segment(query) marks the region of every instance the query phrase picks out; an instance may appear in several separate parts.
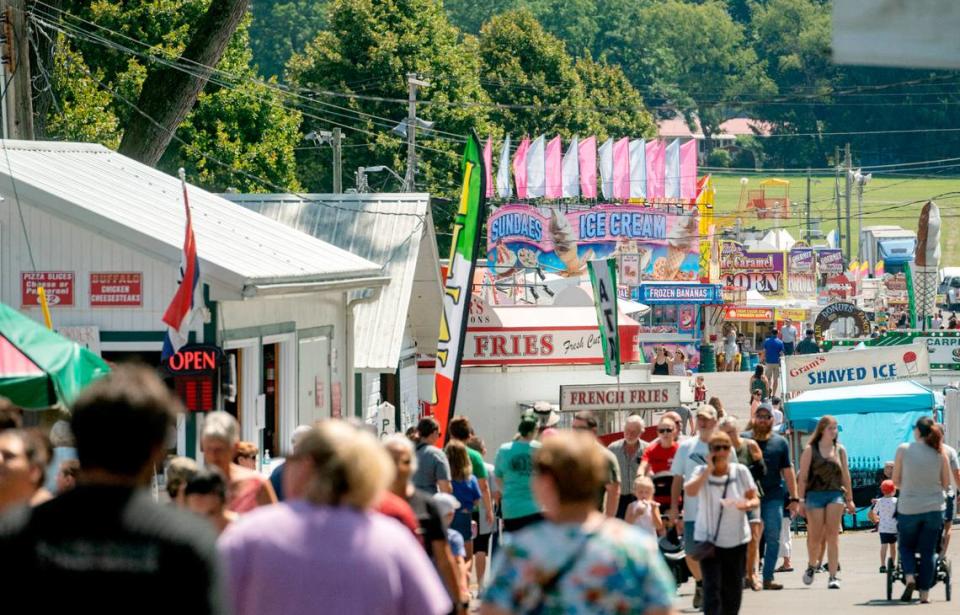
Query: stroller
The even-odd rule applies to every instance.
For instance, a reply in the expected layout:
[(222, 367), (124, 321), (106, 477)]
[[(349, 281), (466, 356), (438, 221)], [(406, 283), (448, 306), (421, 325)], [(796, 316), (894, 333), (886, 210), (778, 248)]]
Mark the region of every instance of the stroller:
[[(659, 550), (672, 574), (678, 587), (685, 583), (692, 576), (685, 560), (683, 541), (679, 536), (675, 527), (670, 527), (667, 531), (658, 541)], [(655, 498), (660, 502), (663, 509), (663, 501), (669, 506), (670, 490), (673, 478), (669, 473), (662, 473), (653, 477)]]
[[(950, 560), (942, 555), (943, 539), (942, 534), (937, 549), (937, 561), (934, 573), (934, 579), (933, 584), (935, 585), (939, 582), (943, 583), (945, 590), (945, 597), (946, 601), (951, 601), (952, 595), (951, 576), (952, 578), (952, 566)], [(905, 579), (900, 560), (894, 566), (892, 558), (888, 558), (886, 565), (886, 597), (888, 601), (893, 600), (893, 587), (895, 582), (903, 582)], [(920, 556), (915, 556), (918, 560)]]

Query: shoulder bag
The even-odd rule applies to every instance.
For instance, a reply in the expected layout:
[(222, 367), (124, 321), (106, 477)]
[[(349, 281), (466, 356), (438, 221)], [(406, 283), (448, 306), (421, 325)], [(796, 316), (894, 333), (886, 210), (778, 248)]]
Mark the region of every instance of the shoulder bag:
[(594, 530), (586, 534), (574, 551), (554, 573), (550, 578), (539, 586), (540, 596), (536, 604), (530, 610), (523, 611), (529, 615), (541, 615), (545, 612), (546, 600), (548, 594), (557, 586), (559, 582), (575, 565), (589, 542), (602, 528), (605, 523), (605, 520)]
[[(712, 539), (704, 541), (695, 541), (693, 547), (685, 554), (692, 559), (697, 562), (714, 557), (716, 548), (715, 543), (718, 536), (723, 513), (723, 506), (721, 502), (716, 528)], [(725, 499), (730, 481), (729, 471), (722, 494), (721, 500)], [(707, 486), (709, 489), (709, 476)]]

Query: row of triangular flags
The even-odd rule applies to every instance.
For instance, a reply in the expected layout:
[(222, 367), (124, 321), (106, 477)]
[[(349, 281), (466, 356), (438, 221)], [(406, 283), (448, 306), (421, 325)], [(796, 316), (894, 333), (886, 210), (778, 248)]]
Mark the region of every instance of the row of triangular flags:
[[(486, 197), (507, 199), (513, 196), (513, 186), (519, 199), (545, 198), (549, 199), (570, 198), (596, 199), (598, 168), (600, 177), (600, 191), (604, 199), (616, 200), (670, 198), (684, 200), (696, 198), (697, 170), (697, 142), (691, 139), (682, 144), (678, 138), (668, 143), (661, 139), (650, 140), (622, 138), (618, 140), (609, 139), (598, 148), (595, 135), (582, 140), (574, 137), (563, 154), (560, 136), (547, 142), (544, 135), (532, 140), (525, 136), (514, 153), (512, 163), (510, 139), (508, 134), (503, 143), (495, 183), (492, 169), (493, 147), (492, 139), (488, 138), (483, 150), (486, 169)], [(513, 185), (511, 185), (511, 168), (513, 172)]]

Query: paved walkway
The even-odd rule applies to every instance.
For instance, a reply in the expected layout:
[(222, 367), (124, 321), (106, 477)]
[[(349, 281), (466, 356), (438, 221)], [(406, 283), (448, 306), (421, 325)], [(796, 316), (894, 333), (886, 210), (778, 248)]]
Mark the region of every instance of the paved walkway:
[[(886, 576), (879, 573), (879, 539), (877, 534), (866, 531), (844, 533), (841, 537), (840, 548), (841, 571), (839, 575), (842, 586), (840, 590), (827, 590), (827, 574), (817, 574), (811, 586), (804, 586), (801, 579), (806, 560), (805, 537), (794, 537), (794, 573), (777, 574), (777, 580), (786, 586), (782, 591), (753, 592), (745, 589), (741, 615), (817, 615), (859, 613), (889, 613), (891, 608), (904, 613), (915, 612), (925, 615), (959, 612), (960, 602), (945, 603), (944, 585), (938, 584), (931, 591), (932, 604), (926, 605), (901, 603), (896, 599), (903, 590), (902, 583), (895, 586), (893, 603), (885, 600)], [(678, 608), (681, 613), (697, 614), (691, 607), (693, 584), (689, 582), (679, 589)], [(960, 538), (954, 529), (951, 550), (954, 559), (960, 558)], [(955, 579), (952, 586), (957, 590), (957, 584)]]

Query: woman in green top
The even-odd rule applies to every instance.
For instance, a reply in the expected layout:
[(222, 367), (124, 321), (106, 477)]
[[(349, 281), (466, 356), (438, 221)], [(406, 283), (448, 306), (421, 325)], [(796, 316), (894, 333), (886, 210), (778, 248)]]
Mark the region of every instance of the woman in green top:
[(761, 393), (761, 400), (767, 399), (769, 396), (770, 385), (768, 380), (764, 373), (762, 365), (758, 365), (750, 379), (749, 384), (749, 390), (752, 397), (753, 390), (759, 390)]
[(538, 419), (531, 414), (524, 414), (518, 428), (519, 436), (514, 440), (503, 444), (497, 452), (495, 463), (495, 474), (501, 485), (501, 504), (504, 523), (503, 528), (504, 532), (512, 532), (542, 520), (542, 514), (531, 490), (531, 480), (534, 468), (533, 455), (540, 447), (540, 443), (534, 439), (539, 425)]

